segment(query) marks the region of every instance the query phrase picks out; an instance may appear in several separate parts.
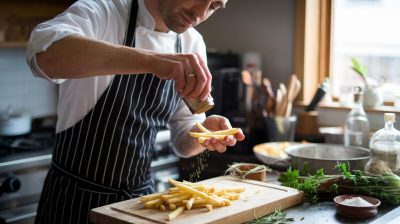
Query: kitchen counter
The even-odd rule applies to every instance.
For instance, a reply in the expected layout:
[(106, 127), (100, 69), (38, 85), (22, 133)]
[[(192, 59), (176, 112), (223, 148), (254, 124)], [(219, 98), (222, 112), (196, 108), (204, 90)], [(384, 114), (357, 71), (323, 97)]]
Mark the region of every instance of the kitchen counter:
[(331, 224), (340, 223), (349, 223), (353, 224), (358, 223), (362, 224), (366, 223), (377, 224), (394, 224), (400, 223), (400, 207), (387, 206), (381, 205), (379, 208), (378, 214), (374, 217), (366, 219), (347, 218), (336, 214), (336, 210), (334, 202), (327, 201), (315, 204), (313, 204), (306, 202), (298, 206), (290, 208), (285, 210), (288, 218), (294, 218), (295, 223), (314, 224), (312, 223), (320, 224), (327, 223)]
[[(338, 223), (343, 224), (362, 224), (366, 223), (375, 224), (396, 224), (400, 223), (400, 206), (394, 206), (382, 204), (378, 209), (378, 214), (372, 218), (362, 219), (350, 218), (342, 216), (336, 214), (336, 209), (335, 205), (333, 201), (326, 201), (315, 204), (305, 202), (302, 204), (285, 210), (288, 218), (292, 218), (295, 220), (294, 223), (314, 224), (321, 224), (325, 223), (334, 224)], [(277, 179), (279, 172), (275, 171), (268, 174), (266, 182), (278, 184)]]

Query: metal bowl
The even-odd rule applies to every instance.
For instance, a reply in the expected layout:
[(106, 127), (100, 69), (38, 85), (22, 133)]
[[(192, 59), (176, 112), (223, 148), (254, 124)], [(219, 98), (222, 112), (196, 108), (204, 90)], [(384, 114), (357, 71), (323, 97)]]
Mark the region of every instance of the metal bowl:
[(284, 151), (290, 156), (291, 166), (294, 169), (298, 169), (303, 175), (305, 170), (312, 174), (314, 174), (318, 169), (323, 168), (325, 174), (337, 174), (335, 167), (339, 161), (340, 162), (346, 163), (350, 170), (363, 170), (370, 157), (369, 150), (361, 147), (347, 147), (342, 145), (330, 144), (300, 144), (287, 147)]

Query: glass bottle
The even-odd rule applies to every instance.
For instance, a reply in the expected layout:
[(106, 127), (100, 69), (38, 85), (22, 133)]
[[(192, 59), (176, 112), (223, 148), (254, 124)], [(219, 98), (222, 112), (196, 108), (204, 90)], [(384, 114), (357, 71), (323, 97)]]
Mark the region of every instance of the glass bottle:
[(369, 126), (369, 122), (365, 112), (362, 105), (363, 95), (362, 91), (360, 89), (356, 89), (354, 96), (354, 103), (352, 109), (348, 115), (346, 121), (344, 131), (344, 146), (357, 146), (361, 147), (368, 148), (369, 136), (370, 129)]
[(371, 173), (376, 174), (391, 173), (400, 174), (400, 132), (394, 128), (395, 118), (395, 113), (385, 113), (384, 115), (385, 127), (377, 131), (371, 138), (369, 146), (371, 150), (370, 153), (371, 157), (365, 168), (365, 171)]

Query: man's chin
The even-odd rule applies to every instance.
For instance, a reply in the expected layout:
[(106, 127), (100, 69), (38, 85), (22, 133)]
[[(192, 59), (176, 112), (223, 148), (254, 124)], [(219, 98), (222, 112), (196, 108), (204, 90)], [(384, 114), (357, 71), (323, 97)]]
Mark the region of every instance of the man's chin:
[(188, 26), (183, 26), (183, 25), (181, 26), (175, 26), (170, 28), (170, 30), (174, 31), (176, 33), (181, 34), (179, 33), (184, 33), (186, 31), (193, 26), (186, 27)]

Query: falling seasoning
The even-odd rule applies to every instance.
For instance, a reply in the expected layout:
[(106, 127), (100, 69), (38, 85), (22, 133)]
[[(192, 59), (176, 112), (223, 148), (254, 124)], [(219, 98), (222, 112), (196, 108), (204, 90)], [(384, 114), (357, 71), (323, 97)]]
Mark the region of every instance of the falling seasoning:
[(192, 171), (189, 178), (191, 182), (195, 182), (199, 181), (201, 174), (207, 166), (207, 159), (209, 156), (209, 152), (208, 150), (204, 150), (204, 151), (195, 157), (195, 161), (192, 163), (191, 168)]

